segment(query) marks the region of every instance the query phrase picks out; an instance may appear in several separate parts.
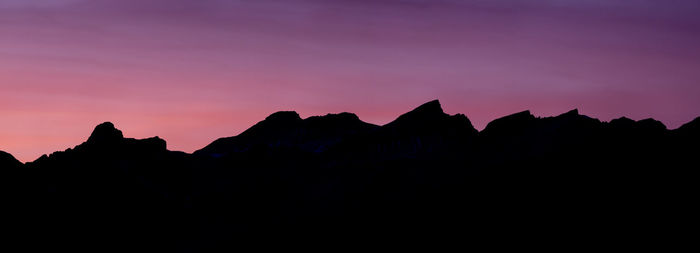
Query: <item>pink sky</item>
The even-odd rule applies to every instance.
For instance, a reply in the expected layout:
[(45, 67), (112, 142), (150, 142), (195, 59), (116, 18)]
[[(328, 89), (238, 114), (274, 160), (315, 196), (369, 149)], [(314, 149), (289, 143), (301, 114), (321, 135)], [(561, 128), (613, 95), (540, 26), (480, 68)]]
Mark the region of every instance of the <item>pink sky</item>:
[(562, 0), (535, 1), (515, 0), (374, 0), (333, 1), (311, 0), (224, 1), (220, 0), (5, 0), (0, 2), (0, 149), (11, 153), (23, 161), (31, 161), (43, 154), (72, 147), (86, 140), (95, 125), (112, 120), (128, 137), (143, 138), (157, 135), (167, 140), (169, 149), (191, 152), (220, 137), (235, 135), (277, 110), (297, 110), (303, 117), (346, 111), (353, 112), (369, 123), (383, 124), (429, 100), (440, 99), (447, 113), (465, 113), (479, 130), (495, 118), (527, 109), (540, 116), (551, 116), (577, 108), (584, 114), (606, 120), (622, 116), (638, 119), (653, 117), (674, 128), (700, 115), (700, 2), (693, 0), (666, 1)]

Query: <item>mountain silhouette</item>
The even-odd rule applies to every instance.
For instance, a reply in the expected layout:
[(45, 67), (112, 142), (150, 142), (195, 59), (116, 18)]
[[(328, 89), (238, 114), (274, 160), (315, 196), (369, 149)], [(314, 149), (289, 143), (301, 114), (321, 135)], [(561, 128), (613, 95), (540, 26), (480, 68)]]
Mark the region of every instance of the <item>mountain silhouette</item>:
[(466, 116), (461, 114), (451, 115), (445, 114), (438, 100), (434, 100), (424, 104), (404, 114), (387, 124), (376, 128), (366, 133), (352, 138), (331, 149), (331, 154), (340, 154), (353, 159), (357, 157), (370, 157), (374, 160), (388, 160), (400, 158), (414, 158), (418, 157), (453, 156), (459, 152), (463, 152), (472, 144), (477, 135), (477, 131)]
[(302, 119), (296, 112), (284, 111), (273, 114), (237, 136), (219, 139), (202, 149), (194, 153), (199, 154), (218, 157), (235, 152), (243, 152), (255, 149), (295, 148), (311, 152), (321, 152), (340, 141), (353, 135), (366, 133), (378, 127), (362, 121), (355, 115), (350, 113), (330, 114)]
[(0, 152), (0, 168), (18, 168), (21, 166), (21, 162), (20, 162), (14, 158), (11, 154), (1, 151)]
[(674, 133), (682, 137), (687, 138), (687, 140), (697, 140), (700, 136), (700, 116), (692, 121), (681, 126), (681, 127), (674, 131)]
[(105, 123), (98, 125), (88, 139), (87, 143), (97, 144), (97, 145), (101, 144), (114, 143), (121, 141), (124, 137), (121, 131), (115, 128), (115, 126), (110, 122), (105, 122)]
[(165, 140), (155, 137), (143, 139), (128, 138), (110, 122), (98, 125), (86, 141), (72, 148), (43, 156), (35, 161), (22, 164), (5, 152), (0, 152), (0, 165), (7, 209), (7, 229), (14, 232), (11, 241), (32, 249), (58, 248), (144, 249), (193, 252), (226, 250), (258, 239), (348, 237), (359, 235), (376, 238), (401, 237), (457, 236), (471, 242), (554, 240), (573, 243), (592, 234), (608, 238), (663, 241), (687, 237), (676, 225), (693, 226), (697, 210), (694, 203), (698, 174), (696, 166), (700, 147), (700, 117), (672, 131), (654, 119), (634, 120), (623, 117), (606, 122), (580, 114), (575, 110), (551, 117), (537, 117), (527, 110), (494, 120), (478, 132), (464, 114), (448, 115), (434, 99), (381, 126), (370, 124), (347, 112), (302, 118), (294, 111), (276, 112), (238, 135), (219, 139), (192, 154), (168, 150)]
[(393, 137), (402, 138), (416, 138), (416, 142), (420, 142), (422, 138), (439, 137), (443, 142), (458, 141), (463, 141), (466, 139), (475, 137), (477, 133), (470, 120), (464, 114), (450, 115), (444, 113), (438, 100), (435, 100), (424, 104), (407, 113), (400, 116), (395, 120), (383, 126), (380, 134)]

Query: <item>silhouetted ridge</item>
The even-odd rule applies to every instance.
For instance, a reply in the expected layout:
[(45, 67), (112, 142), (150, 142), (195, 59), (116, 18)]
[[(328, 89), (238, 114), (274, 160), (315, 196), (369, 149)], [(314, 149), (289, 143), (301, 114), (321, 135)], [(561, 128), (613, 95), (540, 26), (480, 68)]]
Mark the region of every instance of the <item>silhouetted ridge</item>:
[(447, 114), (445, 114), (438, 100), (433, 100), (422, 105), (416, 108), (411, 111), (399, 116), (397, 119), (384, 126), (387, 127), (392, 127), (396, 125), (409, 124), (409, 125), (418, 124), (430, 124), (430, 121), (435, 121), (440, 120), (446, 118)]
[(0, 169), (11, 168), (18, 167), (22, 165), (22, 163), (15, 158), (15, 157), (10, 154), (3, 151), (0, 151)]
[(358, 152), (368, 153), (386, 159), (393, 159), (397, 157), (412, 157), (420, 153), (426, 154), (430, 153), (446, 155), (455, 152), (464, 152), (471, 139), (475, 138), (478, 132), (467, 117), (463, 114), (449, 115), (444, 112), (438, 100), (432, 100), (398, 117), (393, 121), (366, 136), (352, 140), (352, 149)]
[(88, 138), (87, 143), (96, 144), (105, 144), (118, 142), (124, 138), (122, 133), (120, 130), (116, 129), (112, 122), (105, 122), (95, 127), (95, 128), (90, 137)]
[(545, 135), (560, 132), (591, 131), (594, 128), (599, 128), (601, 124), (599, 120), (591, 118), (587, 116), (579, 114), (578, 109), (574, 109), (565, 113), (552, 117), (546, 117), (542, 118), (536, 117), (528, 110), (513, 114), (494, 120), (487, 125), (480, 135), (487, 137), (493, 135), (493, 136), (504, 137), (514, 135), (526, 135), (535, 138), (540, 135)]
[(272, 122), (280, 123), (285, 122), (293, 122), (300, 121), (301, 119), (298, 113), (294, 111), (280, 111), (272, 114), (267, 117), (266, 117), (265, 121)]
[(263, 135), (281, 131), (287, 131), (294, 128), (298, 126), (302, 120), (297, 112), (293, 111), (280, 111), (272, 114), (267, 117), (263, 121), (259, 122), (250, 128), (241, 133), (240, 136)]
[(354, 123), (361, 122), (361, 121), (358, 116), (352, 113), (344, 112), (336, 114), (330, 114), (330, 113), (323, 116), (312, 116), (306, 119), (308, 121), (325, 121), (329, 122), (346, 123)]
[(651, 131), (657, 133), (663, 132), (668, 128), (661, 122), (650, 118), (637, 121), (624, 117), (611, 120), (608, 124), (612, 130), (623, 130), (646, 131)]
[(600, 120), (589, 117), (588, 116), (579, 114), (578, 109), (574, 109), (570, 111), (554, 117), (548, 117), (544, 118), (544, 121), (549, 121), (555, 125), (559, 127), (564, 127), (578, 130), (582, 130), (582, 128), (590, 129), (591, 128), (597, 128), (601, 127), (602, 122)]
[(502, 117), (492, 121), (488, 124), (480, 134), (485, 135), (496, 134), (506, 132), (521, 131), (530, 126), (534, 123), (536, 119), (529, 110), (528, 110)]
[(503, 117), (490, 122), (483, 131), (479, 133), (480, 145), (480, 153), (492, 159), (499, 167), (503, 161), (516, 161), (520, 159), (541, 159), (552, 156), (575, 160), (576, 155), (582, 153), (581, 149), (586, 149), (589, 142), (594, 141), (601, 131), (602, 123), (598, 120), (579, 114), (577, 108), (557, 116), (540, 118), (532, 115), (530, 111), (525, 111)]
[[(81, 238), (80, 246), (89, 243), (118, 247), (119, 243), (105, 243), (118, 237), (120, 241), (132, 243), (136, 241), (156, 243), (157, 238), (175, 238), (178, 234), (173, 232), (175, 227), (184, 225), (177, 217), (183, 217), (184, 192), (191, 179), (191, 174), (185, 169), (189, 162), (188, 155), (181, 152), (171, 152), (166, 149), (166, 142), (158, 137), (143, 139), (124, 138), (122, 132), (111, 123), (106, 122), (97, 126), (87, 141), (72, 148), (47, 155), (25, 165), (22, 173), (28, 179), (19, 184), (22, 190), (30, 193), (22, 197), (32, 201), (32, 208), (27, 208), (31, 219), (21, 221), (32, 225), (21, 225), (42, 228), (30, 233), (35, 237), (35, 232), (45, 241), (55, 245), (67, 242), (79, 243), (73, 238)], [(165, 247), (169, 246), (163, 243), (157, 243)]]
[(132, 142), (135, 144), (140, 145), (146, 148), (154, 150), (167, 150), (167, 142), (163, 139), (157, 136), (153, 137), (139, 140), (133, 139), (127, 139), (127, 144), (128, 142)]
[(439, 100), (436, 99), (425, 103), (414, 109), (411, 113), (420, 113), (435, 114), (439, 114), (444, 113), (444, 112), (439, 101)]
[(363, 122), (353, 113), (328, 114), (324, 116), (315, 116), (303, 119), (294, 111), (280, 111), (272, 114), (237, 136), (218, 139), (202, 149), (195, 152), (197, 154), (218, 157), (230, 154), (251, 151), (256, 151), (285, 148), (290, 148), (308, 152), (321, 152), (351, 136), (370, 131), (378, 126)]
[(87, 141), (77, 146), (22, 165), (8, 153), (0, 152), (0, 184), (4, 211), (13, 211), (2, 224), (4, 229), (26, 238), (21, 247), (46, 246), (53, 249), (91, 244), (104, 247), (145, 248), (171, 252), (232, 251), (250, 238), (270, 240), (298, 235), (317, 240), (320, 232), (338, 238), (352, 238), (359, 234), (377, 238), (418, 236), (426, 238), (437, 233), (477, 240), (483, 237), (495, 241), (539, 240), (568, 242), (569, 238), (585, 238), (578, 245), (592, 242), (590, 235), (617, 240), (626, 235), (644, 241), (672, 236), (671, 245), (683, 237), (692, 242), (692, 236), (676, 225), (691, 227), (698, 211), (694, 202), (698, 178), (697, 159), (700, 149), (700, 117), (672, 131), (654, 119), (635, 121), (624, 117), (606, 122), (580, 114), (576, 109), (552, 117), (535, 117), (528, 110), (491, 121), (482, 132), (477, 132), (464, 114), (447, 115), (437, 100), (419, 106), (383, 126), (364, 123), (353, 113), (329, 114), (302, 119), (295, 111), (275, 112), (237, 136), (218, 139), (193, 155), (167, 150), (166, 142), (158, 137), (143, 139), (126, 138), (109, 122), (98, 125)]
[(433, 100), (422, 105), (405, 114), (401, 115), (395, 120), (383, 126), (384, 129), (399, 128), (404, 128), (407, 130), (432, 130), (446, 127), (453, 128), (464, 128), (465, 131), (472, 133), (476, 132), (470, 120), (464, 114), (458, 114), (451, 116), (445, 113), (442, 108), (439, 100)]
[(686, 139), (687, 140), (696, 140), (700, 139), (700, 117), (699, 117), (697, 118), (696, 118), (692, 121), (683, 125), (674, 131), (676, 135)]
[[(694, 145), (698, 146), (698, 143), (700, 143), (700, 116), (692, 121), (683, 125), (677, 129), (672, 131), (674, 137), (677, 141), (682, 143), (686, 145)], [(681, 148), (683, 147), (678, 147)], [(684, 151), (687, 152), (689, 151)]]
[(150, 155), (161, 152), (167, 152), (167, 145), (166, 141), (158, 137), (154, 137), (143, 139), (124, 138), (122, 131), (116, 128), (112, 122), (106, 122), (96, 126), (88, 140), (81, 144), (63, 151), (55, 152), (49, 155), (43, 155), (31, 163), (35, 164), (52, 163), (58, 160), (62, 160), (68, 157), (81, 157), (81, 159), (88, 159), (85, 157), (94, 156), (89, 159), (101, 157), (105, 160), (108, 156), (112, 158), (127, 154), (132, 155), (138, 153), (139, 156), (146, 155)]
[(692, 121), (682, 125), (682, 126), (677, 129), (680, 131), (695, 131), (700, 132), (700, 117), (698, 117), (693, 120)]
[(575, 117), (580, 116), (579, 113), (578, 109), (575, 109), (571, 110), (558, 116), (559, 117)]
[(667, 128), (663, 123), (659, 121), (654, 119), (648, 118), (649, 119), (644, 119), (637, 122), (638, 127), (639, 127), (659, 132), (667, 130)]
[(611, 126), (612, 125), (614, 126), (629, 127), (633, 127), (635, 123), (635, 121), (626, 117), (619, 117), (621, 118), (614, 119), (609, 122)]
[(526, 110), (521, 112), (502, 117), (492, 121), (492, 122), (488, 123), (486, 128), (514, 124), (519, 124), (531, 122), (535, 119), (535, 116), (531, 114), (530, 110)]

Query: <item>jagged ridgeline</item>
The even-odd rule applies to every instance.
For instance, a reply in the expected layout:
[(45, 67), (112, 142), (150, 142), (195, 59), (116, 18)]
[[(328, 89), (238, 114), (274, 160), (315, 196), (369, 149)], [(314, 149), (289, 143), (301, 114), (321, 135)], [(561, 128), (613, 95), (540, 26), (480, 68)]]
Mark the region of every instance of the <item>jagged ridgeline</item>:
[(90, 245), (106, 248), (148, 246), (161, 250), (202, 251), (236, 246), (234, 242), (252, 238), (316, 234), (344, 236), (361, 234), (365, 236), (451, 234), (466, 240), (499, 239), (506, 240), (526, 239), (571, 240), (593, 234), (603, 237), (669, 238), (686, 236), (675, 226), (690, 223), (698, 211), (694, 204), (698, 178), (697, 159), (700, 148), (700, 118), (671, 131), (654, 119), (636, 121), (625, 118), (604, 122), (580, 114), (575, 110), (553, 117), (539, 118), (526, 111), (495, 120), (479, 133), (464, 114), (447, 115), (437, 100), (426, 103), (383, 126), (363, 122), (353, 113), (330, 114), (303, 119), (295, 112), (276, 112), (237, 136), (222, 138), (191, 154), (167, 150), (166, 142), (158, 137), (140, 140), (127, 138), (111, 123), (100, 124), (84, 144), (22, 164), (5, 152), (0, 152), (7, 207), (13, 212), (7, 222), (16, 242), (43, 242), (39, 244), (26, 243), (24, 247), (72, 247)]

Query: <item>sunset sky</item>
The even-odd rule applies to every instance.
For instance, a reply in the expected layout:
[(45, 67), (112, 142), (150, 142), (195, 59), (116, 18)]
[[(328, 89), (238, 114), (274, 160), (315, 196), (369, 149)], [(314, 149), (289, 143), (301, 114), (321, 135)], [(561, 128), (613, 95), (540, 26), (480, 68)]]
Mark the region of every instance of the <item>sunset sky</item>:
[(553, 116), (577, 107), (581, 113), (607, 121), (622, 116), (638, 119), (654, 117), (673, 129), (700, 115), (700, 0), (685, 0), (363, 0), (0, 0), (0, 148), (23, 161), (31, 161), (43, 154), (72, 147), (86, 140), (95, 125), (111, 120), (128, 137), (143, 138), (157, 135), (168, 141), (168, 149), (192, 152), (219, 137), (234, 136), (277, 110), (296, 110), (302, 117), (349, 111), (370, 123), (383, 124), (429, 100), (439, 99), (448, 114), (465, 113), (479, 130), (495, 118), (528, 109), (538, 116)]

